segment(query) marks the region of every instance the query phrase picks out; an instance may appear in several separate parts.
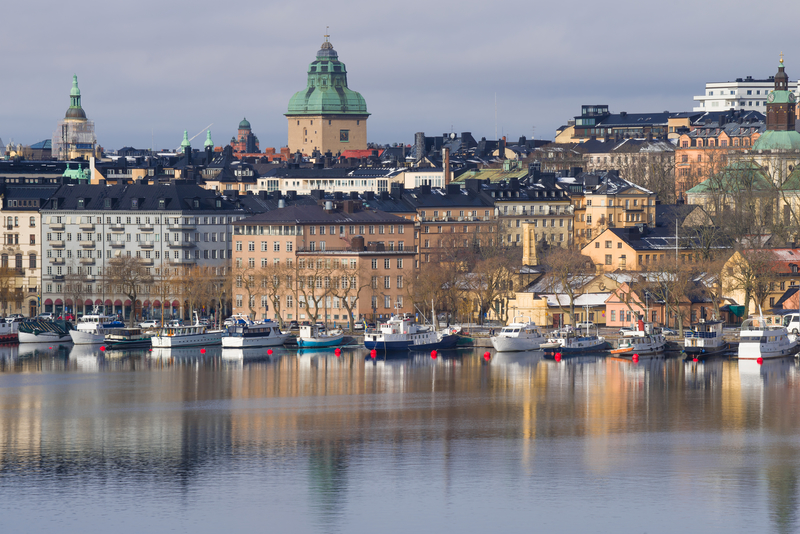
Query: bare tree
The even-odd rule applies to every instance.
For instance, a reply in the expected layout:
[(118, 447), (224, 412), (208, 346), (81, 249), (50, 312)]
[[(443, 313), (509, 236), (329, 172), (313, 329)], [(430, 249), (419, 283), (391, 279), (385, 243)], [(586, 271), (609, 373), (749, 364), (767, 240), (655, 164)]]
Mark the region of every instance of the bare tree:
[[(545, 267), (546, 273), (543, 280), (547, 291), (557, 295), (566, 295), (569, 300), (569, 312), (572, 325), (576, 327), (575, 300), (583, 293), (585, 285), (593, 274), (593, 269), (591, 259), (581, 254), (577, 251), (558, 247), (553, 247), (547, 251), (540, 263)], [(560, 299), (558, 299), (559, 308), (564, 312)]]
[(118, 256), (108, 261), (105, 271), (107, 283), (129, 298), (132, 304), (132, 312), (129, 318), (131, 328), (136, 318), (136, 308), (135, 304), (142, 287), (153, 283), (153, 277), (147, 272), (147, 268), (142, 263), (139, 258), (128, 256)]
[(767, 249), (749, 249), (735, 253), (728, 262), (726, 269), (725, 290), (741, 290), (744, 295), (744, 303), (745, 313), (749, 313), (750, 300), (756, 304), (756, 308), (763, 305), (770, 292), (771, 284), (776, 281), (779, 270), (779, 265), (773, 252)]
[(355, 319), (355, 312), (358, 308), (358, 304), (362, 291), (370, 287), (371, 283), (371, 278), (365, 261), (359, 261), (350, 262), (348, 258), (344, 258), (337, 266), (334, 262), (334, 268), (331, 274), (332, 280), (332, 296), (339, 299), (341, 306), (347, 310), (349, 328), (353, 330), (353, 323)]
[(693, 287), (691, 282), (692, 272), (690, 265), (670, 255), (666, 255), (664, 259), (651, 264), (647, 274), (647, 289), (657, 299), (665, 303), (665, 324), (669, 327), (669, 316), (677, 317), (675, 327), (679, 330), (679, 334), (683, 335), (684, 320), (689, 320), (685, 315), (684, 306), (688, 299), (688, 295)]

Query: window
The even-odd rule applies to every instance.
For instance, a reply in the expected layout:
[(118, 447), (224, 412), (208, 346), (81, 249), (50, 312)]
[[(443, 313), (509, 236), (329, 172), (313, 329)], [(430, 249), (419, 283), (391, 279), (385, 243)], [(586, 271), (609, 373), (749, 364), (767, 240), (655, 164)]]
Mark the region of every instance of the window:
[(404, 276), (400, 275), (398, 276), (397, 277), (397, 289), (402, 289), (403, 287), (403, 277)]
[(605, 241), (605, 248), (612, 248), (612, 241)]
[(236, 251), (242, 251), (242, 243), (241, 241), (237, 241), (236, 244)]
[(608, 254), (606, 255), (605, 256), (605, 265), (611, 265), (612, 263), (612, 255)]
[(384, 268), (386, 269), (390, 269), (390, 266), (391, 260), (387, 258), (385, 259), (384, 260)]
[(391, 296), (389, 295), (385, 295), (384, 298), (384, 308), (387, 309), (391, 309), (392, 305), (391, 300)]
[(600, 248), (600, 244), (599, 241), (595, 243), (595, 248)]
[(275, 252), (279, 252), (280, 250), (280, 243), (276, 241), (274, 242), (273, 243), (273, 251)]
[(377, 269), (377, 261), (379, 261), (375, 258), (374, 257), (371, 261), (371, 265), (372, 269)]
[(391, 287), (391, 277), (389, 276), (385, 276), (384, 279), (384, 289), (390, 289)]
[(248, 241), (248, 251), (255, 251), (255, 243), (254, 241), (250, 241), (249, 243)]
[(615, 310), (611, 310), (610, 315), (610, 321), (613, 322), (616, 320), (616, 312)]
[(402, 269), (403, 267), (403, 260), (404, 259), (398, 258), (396, 264), (397, 262), (397, 267), (398, 269)]

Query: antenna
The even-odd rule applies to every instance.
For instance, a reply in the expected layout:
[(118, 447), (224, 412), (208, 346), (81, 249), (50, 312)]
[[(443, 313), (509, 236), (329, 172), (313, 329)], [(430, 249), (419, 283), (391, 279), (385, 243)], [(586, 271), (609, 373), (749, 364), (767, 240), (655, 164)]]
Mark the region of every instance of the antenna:
[(497, 140), (498, 139), (497, 134), (497, 95), (495, 91), (495, 136), (495, 140)]

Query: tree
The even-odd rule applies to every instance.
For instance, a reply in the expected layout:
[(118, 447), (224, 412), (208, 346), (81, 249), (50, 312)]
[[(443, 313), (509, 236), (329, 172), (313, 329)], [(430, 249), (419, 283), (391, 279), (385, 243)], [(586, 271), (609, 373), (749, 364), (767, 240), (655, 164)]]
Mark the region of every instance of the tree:
[(338, 265), (334, 262), (334, 268), (331, 274), (332, 280), (332, 296), (339, 299), (341, 304), (347, 311), (349, 327), (353, 330), (353, 323), (355, 319), (355, 312), (358, 308), (358, 302), (362, 291), (371, 286), (371, 279), (366, 261), (350, 262), (348, 258), (344, 258)]
[(149, 285), (153, 283), (153, 277), (148, 273), (146, 268), (139, 258), (128, 256), (118, 256), (108, 261), (107, 266), (105, 271), (107, 283), (113, 287), (120, 293), (128, 297), (132, 304), (132, 312), (129, 317), (130, 325), (132, 328), (136, 319), (135, 304), (138, 296), (141, 290), (141, 286)]
[(772, 251), (765, 249), (747, 249), (734, 254), (726, 264), (727, 271), (725, 281), (725, 289), (729, 291), (741, 290), (744, 296), (744, 305), (745, 313), (749, 313), (750, 301), (754, 302), (757, 308), (763, 305), (770, 291), (771, 284), (776, 281), (779, 269), (779, 265)]
[(666, 255), (664, 259), (651, 264), (646, 276), (648, 291), (658, 300), (664, 302), (665, 308), (665, 324), (669, 327), (669, 316), (677, 317), (675, 327), (679, 330), (679, 334), (683, 336), (683, 324), (685, 319), (683, 305), (687, 300), (687, 296), (692, 286), (692, 270), (690, 265), (670, 255)]
[[(574, 250), (558, 247), (554, 247), (547, 251), (540, 263), (545, 269), (546, 273), (542, 279), (547, 292), (558, 295), (565, 294), (569, 301), (569, 310), (572, 326), (576, 327), (575, 302), (577, 297), (583, 294), (584, 288), (593, 274), (591, 259)], [(563, 314), (564, 309), (560, 299), (557, 300)]]
[(177, 289), (178, 268), (172, 268), (167, 264), (161, 268), (156, 268), (156, 275), (153, 280), (155, 293), (161, 303), (161, 312), (160, 317), (162, 327), (163, 326), (165, 315), (165, 308), (171, 303), (173, 298), (178, 296)]
[(292, 284), (294, 269), (289, 265), (284, 265), (277, 263), (266, 264), (257, 271), (256, 280), (261, 289), (262, 295), (266, 297), (271, 304), (274, 317), (278, 320), (280, 328), (283, 328), (282, 305), (282, 299), (285, 293), (292, 290)]

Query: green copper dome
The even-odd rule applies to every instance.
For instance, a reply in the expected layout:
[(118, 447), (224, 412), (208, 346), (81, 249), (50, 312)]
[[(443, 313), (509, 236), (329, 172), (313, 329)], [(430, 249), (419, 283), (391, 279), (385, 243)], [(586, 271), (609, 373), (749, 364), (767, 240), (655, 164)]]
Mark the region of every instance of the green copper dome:
[(181, 150), (191, 146), (190, 142), (188, 138), (188, 131), (184, 131), (183, 140), (180, 146)]
[(86, 119), (86, 115), (81, 106), (81, 96), (77, 80), (77, 75), (74, 75), (72, 88), (70, 92), (70, 105), (64, 117), (70, 119)]
[(204, 147), (209, 147), (213, 148), (214, 144), (211, 138), (211, 132), (209, 129), (207, 132), (207, 137), (205, 143), (204, 142)]
[(250, 130), (251, 128), (251, 124), (244, 118), (239, 124), (239, 129), (243, 129)]
[(308, 72), (307, 88), (296, 93), (289, 101), (287, 116), (298, 115), (344, 114), (357, 115), (368, 115), (366, 103), (363, 97), (357, 92), (350, 90), (347, 85), (347, 76), (345, 64), (338, 60), (338, 55), (330, 42), (326, 39), (317, 54), (316, 59), (309, 65)]
[(761, 134), (759, 138), (752, 144), (752, 151), (767, 150), (790, 150), (795, 151), (800, 150), (800, 133), (796, 131), (774, 131), (768, 130)]

